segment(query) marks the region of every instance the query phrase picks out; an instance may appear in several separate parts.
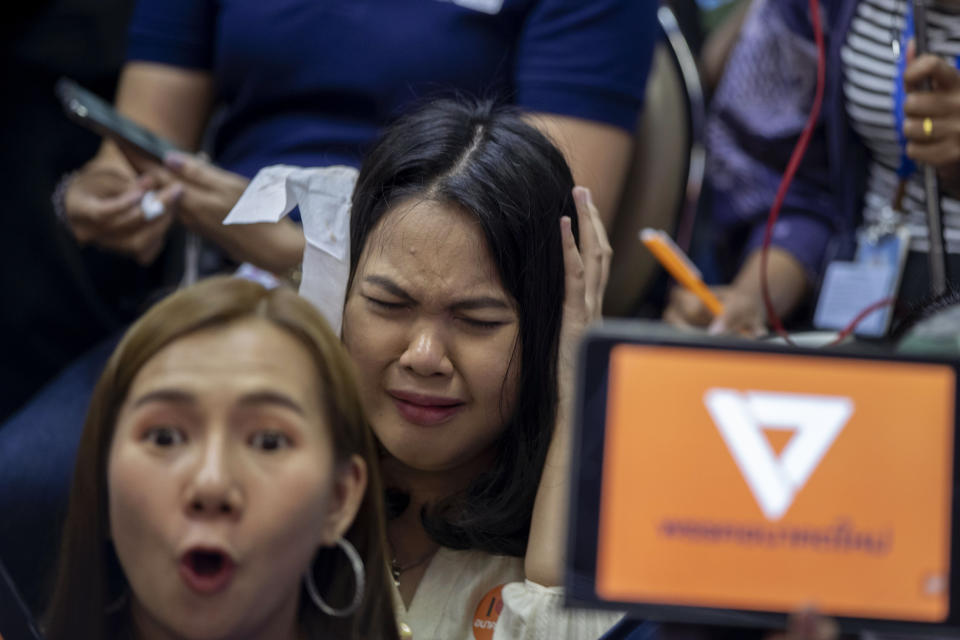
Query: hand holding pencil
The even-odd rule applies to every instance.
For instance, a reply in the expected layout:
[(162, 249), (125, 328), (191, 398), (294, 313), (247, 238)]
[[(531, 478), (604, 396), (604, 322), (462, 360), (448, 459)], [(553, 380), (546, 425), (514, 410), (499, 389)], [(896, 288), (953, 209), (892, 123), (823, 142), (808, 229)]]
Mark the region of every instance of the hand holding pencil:
[(646, 228), (640, 232), (640, 238), (644, 245), (652, 252), (654, 256), (676, 281), (691, 293), (715, 316), (721, 316), (724, 312), (723, 304), (705, 284), (698, 269), (664, 231)]
[(665, 232), (646, 228), (640, 235), (641, 240), (680, 286), (672, 288), (668, 305), (663, 317), (664, 321), (675, 326), (691, 328), (705, 328), (711, 334), (735, 334), (755, 337), (766, 333), (765, 317), (761, 300), (736, 286), (708, 287), (703, 281), (699, 271), (682, 251)]

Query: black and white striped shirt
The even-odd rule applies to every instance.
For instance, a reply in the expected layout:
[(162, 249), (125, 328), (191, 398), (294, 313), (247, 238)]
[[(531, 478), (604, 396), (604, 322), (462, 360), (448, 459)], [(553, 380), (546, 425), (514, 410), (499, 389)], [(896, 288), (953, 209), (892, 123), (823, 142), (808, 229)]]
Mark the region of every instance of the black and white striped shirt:
[[(863, 214), (867, 225), (877, 220), (881, 209), (892, 202), (899, 178), (896, 172), (900, 164), (901, 149), (895, 128), (894, 101), (894, 83), (900, 80), (897, 66), (899, 45), (905, 24), (908, 0), (860, 0), (841, 53), (843, 67), (846, 110), (854, 129), (863, 140), (871, 154)], [(930, 6), (927, 11), (929, 50), (952, 61), (960, 52), (960, 6), (949, 7), (944, 4)], [(911, 249), (926, 251), (928, 246), (925, 219), (925, 205), (922, 173), (918, 171), (909, 179), (904, 205), (911, 234)], [(941, 201), (945, 219), (945, 230), (949, 252), (960, 253), (960, 201), (944, 196)]]

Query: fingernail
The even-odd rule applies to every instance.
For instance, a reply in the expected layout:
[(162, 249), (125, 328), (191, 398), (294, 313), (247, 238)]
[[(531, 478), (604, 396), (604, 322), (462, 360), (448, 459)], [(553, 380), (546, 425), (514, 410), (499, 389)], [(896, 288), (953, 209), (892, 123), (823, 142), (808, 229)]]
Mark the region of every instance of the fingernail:
[(178, 201), (183, 194), (184, 190), (184, 186), (180, 183), (176, 183), (171, 190), (170, 197), (170, 201), (174, 202)]
[(707, 331), (708, 335), (713, 336), (717, 336), (726, 333), (727, 329), (725, 321), (721, 318), (717, 318), (710, 324)]
[(164, 157), (164, 164), (168, 167), (174, 170), (178, 170), (182, 169), (186, 162), (186, 158), (184, 154), (174, 151), (169, 151)]
[(573, 193), (576, 203), (581, 206), (586, 206), (590, 204), (591, 200), (590, 194), (588, 189), (582, 186), (578, 186), (574, 188)]

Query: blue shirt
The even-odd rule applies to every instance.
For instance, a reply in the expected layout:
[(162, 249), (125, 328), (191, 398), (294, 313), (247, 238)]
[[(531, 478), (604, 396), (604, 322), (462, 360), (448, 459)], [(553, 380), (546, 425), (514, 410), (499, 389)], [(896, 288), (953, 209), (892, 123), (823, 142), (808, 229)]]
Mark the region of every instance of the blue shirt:
[(214, 79), (217, 99), (225, 108), (213, 139), (213, 157), (223, 167), (251, 177), (262, 166), (280, 163), (311, 166), (339, 163), (357, 165), (381, 129), (409, 105), (428, 96), (460, 94), (501, 99), (529, 110), (582, 118), (633, 130), (640, 111), (657, 28), (655, 0), (140, 0), (131, 25), (128, 58), (209, 71)]

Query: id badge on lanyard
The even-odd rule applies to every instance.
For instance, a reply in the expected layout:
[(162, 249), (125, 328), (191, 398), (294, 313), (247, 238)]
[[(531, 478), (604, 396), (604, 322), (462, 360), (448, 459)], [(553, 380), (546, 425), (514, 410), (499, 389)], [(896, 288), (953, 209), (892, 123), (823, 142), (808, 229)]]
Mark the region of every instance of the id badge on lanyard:
[[(910, 237), (908, 228), (900, 223), (891, 233), (869, 237), (870, 229), (858, 233), (857, 252), (854, 261), (833, 261), (827, 267), (817, 303), (813, 323), (819, 330), (843, 330), (864, 310), (878, 302), (895, 296), (901, 281), (906, 260)], [(888, 305), (874, 311), (863, 319), (854, 331), (859, 336), (882, 337), (888, 330), (892, 316), (892, 306)]]

